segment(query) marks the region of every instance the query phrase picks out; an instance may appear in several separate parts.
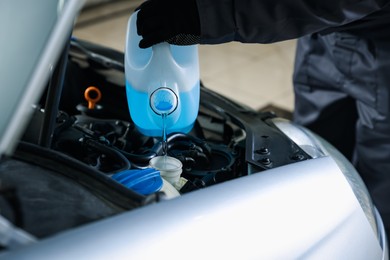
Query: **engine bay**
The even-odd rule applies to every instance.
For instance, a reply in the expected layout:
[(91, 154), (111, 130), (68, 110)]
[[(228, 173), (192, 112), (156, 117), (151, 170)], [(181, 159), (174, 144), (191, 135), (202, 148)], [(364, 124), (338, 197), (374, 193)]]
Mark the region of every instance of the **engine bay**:
[[(69, 49), (65, 51), (39, 104), (35, 105), (33, 116), (25, 133), (12, 158), (8, 158), (2, 164), (0, 171), (6, 191), (13, 190), (12, 197), (7, 192), (2, 207), (9, 220), (37, 237), (45, 237), (67, 229), (113, 215), (167, 199), (163, 191), (142, 195), (112, 179), (112, 176), (123, 171), (147, 169), (151, 159), (162, 154), (162, 137), (151, 137), (142, 135), (137, 129), (131, 119), (127, 104), (124, 82), (123, 53), (72, 38)], [(172, 133), (167, 136), (168, 149), (166, 154), (179, 160), (183, 164), (181, 176), (185, 181), (177, 192), (181, 195), (234, 179), (310, 158), (303, 150), (279, 130), (271, 121), (276, 115), (271, 112), (258, 112), (225, 98), (209, 89), (201, 84), (200, 108), (194, 127), (188, 134), (180, 133)], [(12, 169), (23, 167), (30, 173), (28, 183), (24, 176), (12, 173)], [(37, 227), (34, 223), (41, 222), (43, 218), (47, 221), (44, 227)], [(89, 102), (95, 101), (92, 107)]]
[[(249, 174), (254, 171), (258, 171), (309, 158), (308, 156), (266, 120), (276, 116), (270, 112), (258, 113), (224, 98), (213, 92), (202, 85), (200, 110), (193, 129), (189, 134), (179, 133), (173, 133), (168, 136), (168, 155), (179, 159), (183, 166), (182, 176), (188, 181), (186, 186), (179, 192), (183, 193)], [(110, 53), (111, 57), (105, 57), (96, 50), (91, 50), (89, 43), (74, 40), (70, 50), (70, 66), (74, 66), (79, 70), (87, 70), (82, 75), (96, 74), (92, 77), (101, 80), (92, 84), (100, 92), (94, 95), (103, 96), (93, 109), (88, 108), (88, 100), (78, 99), (82, 102), (73, 104), (72, 112), (63, 111), (59, 118), (53, 141), (53, 148), (65, 153), (106, 174), (112, 174), (129, 169), (145, 169), (153, 157), (162, 155), (161, 138), (143, 136), (136, 128), (128, 114), (126, 100), (115, 101), (115, 104), (105, 103), (104, 99), (111, 101), (119, 97), (125, 97), (125, 88), (122, 82), (123, 72), (122, 58), (114, 60), (122, 55)], [(99, 89), (99, 86), (108, 86), (119, 91), (120, 95)], [(79, 98), (88, 91), (87, 84), (83, 94), (79, 92)], [(78, 82), (71, 85), (83, 86), (83, 82)], [(62, 100), (62, 103), (70, 104), (69, 100)]]

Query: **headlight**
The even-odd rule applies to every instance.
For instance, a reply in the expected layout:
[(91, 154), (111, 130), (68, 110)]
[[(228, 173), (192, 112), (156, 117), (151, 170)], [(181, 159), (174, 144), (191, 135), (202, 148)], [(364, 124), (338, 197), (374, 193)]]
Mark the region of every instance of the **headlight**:
[(313, 158), (317, 158), (325, 156), (328, 156), (333, 158), (349, 183), (365, 214), (376, 236), (378, 232), (377, 228), (377, 224), (375, 216), (375, 209), (367, 189), (362, 179), (352, 164), (331, 144), (316, 134), (306, 128), (296, 125), (290, 121), (279, 118), (275, 118), (271, 120), (279, 130), (280, 130), (294, 142), (298, 145), (308, 154)]

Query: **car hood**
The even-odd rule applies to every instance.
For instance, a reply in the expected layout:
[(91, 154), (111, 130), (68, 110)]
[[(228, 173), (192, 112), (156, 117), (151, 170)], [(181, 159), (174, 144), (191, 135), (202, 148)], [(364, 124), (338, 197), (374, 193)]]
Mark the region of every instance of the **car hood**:
[(84, 2), (83, 0), (51, 0), (23, 1), (5, 0), (0, 2), (0, 22), (3, 39), (0, 43), (0, 55), (1, 59), (0, 68), (0, 86), (1, 90), (0, 101), (0, 156), (11, 153), (25, 128), (32, 114), (32, 108), (42, 93), (48, 80), (53, 67), (70, 35), (74, 21)]

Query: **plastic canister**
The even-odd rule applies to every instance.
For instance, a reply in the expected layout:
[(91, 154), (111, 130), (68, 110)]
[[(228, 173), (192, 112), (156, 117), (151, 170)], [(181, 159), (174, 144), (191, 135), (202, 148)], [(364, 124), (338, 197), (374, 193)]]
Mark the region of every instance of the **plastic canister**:
[(197, 45), (183, 46), (171, 45), (165, 42), (157, 44), (149, 48), (141, 49), (138, 45), (141, 38), (137, 33), (136, 25), (137, 11), (130, 16), (128, 24), (126, 43), (125, 58), (126, 94), (131, 117), (140, 132), (148, 136), (161, 136), (163, 129), (163, 114), (165, 114), (165, 126), (166, 134), (174, 132), (189, 132), (192, 128), (197, 116), (199, 108), (200, 81), (199, 74), (199, 64), (198, 49)]

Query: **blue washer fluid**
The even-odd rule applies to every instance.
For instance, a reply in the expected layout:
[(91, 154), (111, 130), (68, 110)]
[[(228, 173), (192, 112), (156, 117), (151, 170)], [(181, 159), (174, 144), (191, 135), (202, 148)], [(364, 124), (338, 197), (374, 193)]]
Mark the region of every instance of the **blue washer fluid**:
[(126, 92), (129, 109), (132, 119), (139, 131), (145, 135), (150, 136), (161, 136), (163, 131), (163, 123), (162, 114), (166, 114), (166, 118), (165, 125), (167, 134), (174, 132), (182, 132), (187, 133), (192, 129), (198, 113), (200, 89), (198, 48), (197, 45), (183, 46), (177, 46), (166, 43), (160, 43), (146, 49), (141, 49), (138, 45), (141, 38), (136, 31), (136, 19), (137, 11), (130, 16), (126, 40), (125, 61)]

